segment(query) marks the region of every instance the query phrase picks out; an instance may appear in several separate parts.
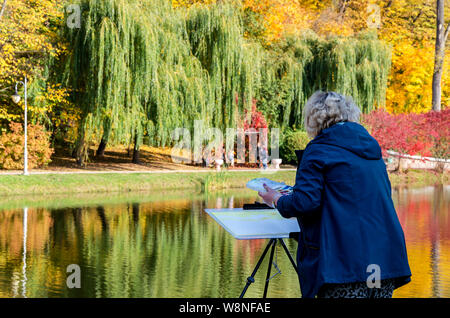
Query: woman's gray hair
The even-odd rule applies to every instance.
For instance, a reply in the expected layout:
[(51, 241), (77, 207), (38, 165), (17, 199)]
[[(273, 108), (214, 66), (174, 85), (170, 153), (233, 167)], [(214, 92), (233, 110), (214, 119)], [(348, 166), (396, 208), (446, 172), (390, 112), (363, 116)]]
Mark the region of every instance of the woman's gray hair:
[(317, 91), (310, 97), (305, 106), (304, 111), (305, 126), (307, 134), (311, 138), (315, 138), (323, 130), (330, 127), (336, 123), (346, 121), (355, 122), (359, 122), (360, 110), (353, 101), (353, 99), (334, 92), (327, 92)]

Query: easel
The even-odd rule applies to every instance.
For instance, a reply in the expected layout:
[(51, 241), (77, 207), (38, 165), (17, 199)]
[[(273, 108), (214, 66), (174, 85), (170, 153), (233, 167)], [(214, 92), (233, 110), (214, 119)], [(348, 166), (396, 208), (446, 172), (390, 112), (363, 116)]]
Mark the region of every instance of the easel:
[(281, 242), (280, 243), (289, 259), (297, 274), (298, 273), (298, 269), (282, 238), (272, 238), (267, 245), (263, 253), (257, 263), (250, 277), (247, 278), (247, 282), (239, 298), (243, 298), (248, 288), (251, 284), (255, 282), (254, 276), (255, 276), (269, 249), (272, 247), (269, 260), (269, 264), (266, 279), (264, 291), (263, 298), (266, 298), (269, 284), (271, 271), (273, 260), (275, 249), (277, 242)]

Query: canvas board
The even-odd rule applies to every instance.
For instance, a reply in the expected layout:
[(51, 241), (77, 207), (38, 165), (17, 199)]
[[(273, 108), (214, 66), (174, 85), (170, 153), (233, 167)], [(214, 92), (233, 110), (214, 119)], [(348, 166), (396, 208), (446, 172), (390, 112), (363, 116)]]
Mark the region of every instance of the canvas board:
[(282, 217), (276, 209), (243, 210), (242, 208), (236, 208), (234, 209), (205, 209), (206, 214), (207, 213), (229, 233), (235, 238), (244, 240), (249, 239), (285, 238), (289, 238), (289, 234), (292, 232), (301, 232), (296, 218), (289, 218), (289, 219)]

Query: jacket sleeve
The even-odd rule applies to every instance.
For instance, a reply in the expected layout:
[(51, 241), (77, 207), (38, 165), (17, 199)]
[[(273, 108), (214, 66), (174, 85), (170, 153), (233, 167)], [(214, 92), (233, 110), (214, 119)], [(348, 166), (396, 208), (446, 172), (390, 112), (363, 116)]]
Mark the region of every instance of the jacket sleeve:
[(321, 159), (322, 156), (317, 151), (311, 150), (313, 151), (306, 151), (302, 161), (297, 171), (296, 178), (296, 182), (293, 191), (290, 195), (284, 196), (278, 199), (277, 208), (281, 215), (286, 218), (302, 216), (300, 214), (311, 212), (320, 207), (322, 200), (322, 196), (324, 185), (323, 169), (324, 165)]

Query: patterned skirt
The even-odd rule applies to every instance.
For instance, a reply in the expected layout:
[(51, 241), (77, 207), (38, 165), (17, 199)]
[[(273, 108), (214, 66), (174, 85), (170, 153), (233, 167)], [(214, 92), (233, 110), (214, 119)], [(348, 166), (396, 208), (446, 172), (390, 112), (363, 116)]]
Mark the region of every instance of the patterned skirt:
[(320, 289), (317, 295), (318, 298), (391, 298), (395, 288), (394, 279), (386, 279), (380, 281), (380, 288), (374, 287), (372, 288), (368, 287), (366, 282), (347, 283), (339, 284), (324, 284)]

